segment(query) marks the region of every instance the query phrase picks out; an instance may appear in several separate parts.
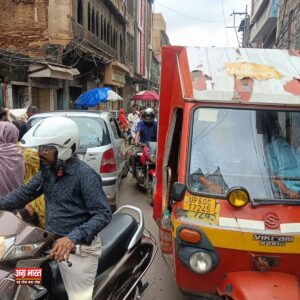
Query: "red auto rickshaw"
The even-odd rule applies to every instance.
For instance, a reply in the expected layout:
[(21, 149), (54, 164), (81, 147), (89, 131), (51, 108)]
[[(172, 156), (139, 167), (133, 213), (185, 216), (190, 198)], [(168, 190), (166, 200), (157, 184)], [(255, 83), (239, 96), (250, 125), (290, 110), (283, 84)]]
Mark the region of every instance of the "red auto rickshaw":
[(268, 49), (206, 48), (192, 48), (177, 46), (165, 46), (162, 51), (162, 61), (156, 183), (154, 198), (154, 217), (159, 225), (165, 210), (171, 211), (171, 242), (169, 249), (163, 249), (172, 259), (172, 266), (177, 285), (184, 294), (203, 299), (300, 299), (299, 279), (300, 275), (300, 83), (299, 75), (300, 65), (300, 52), (295, 51)]

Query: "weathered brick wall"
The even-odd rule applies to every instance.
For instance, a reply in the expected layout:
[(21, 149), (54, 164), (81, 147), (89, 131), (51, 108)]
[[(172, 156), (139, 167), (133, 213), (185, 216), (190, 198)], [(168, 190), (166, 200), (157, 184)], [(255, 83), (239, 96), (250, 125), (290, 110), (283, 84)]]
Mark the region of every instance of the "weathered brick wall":
[[(0, 48), (11, 50), (21, 50), (22, 54), (29, 55), (33, 57), (44, 57), (43, 45), (48, 44), (48, 4), (49, 0), (0, 0)], [(30, 50), (22, 50), (28, 48)]]
[(280, 12), (278, 20), (277, 37), (277, 44), (279, 48), (283, 48), (298, 49), (300, 48), (300, 5), (299, 1), (290, 1), (286, 0), (281, 3)]

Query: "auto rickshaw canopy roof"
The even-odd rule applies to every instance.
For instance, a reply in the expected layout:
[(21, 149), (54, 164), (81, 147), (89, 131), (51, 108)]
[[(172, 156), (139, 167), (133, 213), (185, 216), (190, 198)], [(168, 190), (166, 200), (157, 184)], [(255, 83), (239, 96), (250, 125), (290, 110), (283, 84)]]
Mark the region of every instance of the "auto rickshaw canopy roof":
[[(175, 47), (169, 46), (168, 51), (176, 51), (178, 56), (177, 63), (177, 70), (179, 73), (183, 98), (184, 96), (185, 100), (193, 100), (227, 102), (247, 102), (261, 104), (300, 105), (300, 51), (272, 49), (236, 48), (200, 47)], [(185, 59), (187, 59), (187, 63), (189, 70), (183, 70), (186, 68)], [(190, 85), (192, 85), (192, 94), (190, 91)], [(170, 69), (171, 75), (175, 71)]]
[[(271, 49), (200, 47), (168, 46), (162, 46), (162, 59), (159, 112), (160, 116), (159, 121), (158, 141), (156, 190), (154, 198), (154, 209), (153, 214), (155, 219), (160, 218), (163, 212), (167, 207), (169, 200), (166, 195), (167, 184), (163, 179), (164, 170), (166, 163), (166, 154), (170, 149), (177, 108), (183, 109), (184, 113), (191, 108), (191, 104), (196, 103), (233, 104), (241, 107), (246, 105), (282, 107), (291, 107), (300, 108), (300, 51), (294, 50)], [(181, 161), (185, 161), (188, 155), (186, 151), (181, 151)], [(181, 138), (186, 141), (188, 134), (184, 133)], [(182, 173), (178, 180), (183, 180)], [(184, 118), (184, 122), (188, 122), (188, 118)], [(184, 143), (181, 139), (180, 143)]]

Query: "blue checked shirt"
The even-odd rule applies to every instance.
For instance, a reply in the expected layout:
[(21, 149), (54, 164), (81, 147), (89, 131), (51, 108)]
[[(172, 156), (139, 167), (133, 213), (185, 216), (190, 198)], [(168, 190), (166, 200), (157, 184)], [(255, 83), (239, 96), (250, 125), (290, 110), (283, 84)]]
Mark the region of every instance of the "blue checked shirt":
[(90, 244), (95, 236), (111, 221), (111, 211), (105, 194), (102, 188), (102, 180), (100, 175), (84, 162), (75, 157), (70, 160), (66, 166), (63, 176), (58, 178), (53, 171), (48, 172), (47, 176), (43, 177), (41, 172), (38, 172), (27, 185), (23, 185), (5, 196), (0, 198), (0, 209), (10, 211), (21, 208), (39, 196), (44, 193), (45, 197), (46, 230), (60, 236), (66, 236), (76, 244)]

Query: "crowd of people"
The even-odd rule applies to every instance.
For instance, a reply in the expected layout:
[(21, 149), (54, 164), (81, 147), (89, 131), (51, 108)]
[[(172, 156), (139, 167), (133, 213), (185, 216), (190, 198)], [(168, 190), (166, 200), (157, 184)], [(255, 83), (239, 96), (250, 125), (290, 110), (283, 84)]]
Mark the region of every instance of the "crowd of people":
[[(60, 269), (65, 287), (70, 300), (79, 299), (91, 299), (95, 277), (98, 266), (98, 261), (101, 251), (100, 230), (110, 222), (112, 214), (105, 194), (102, 187), (102, 180), (100, 175), (84, 162), (77, 158), (76, 151), (79, 145), (79, 129), (76, 123), (67, 117), (53, 117), (47, 118), (29, 128), (27, 124), (28, 119), (39, 110), (34, 106), (29, 106), (25, 114), (16, 118), (6, 109), (0, 109), (0, 210), (12, 211), (22, 219), (55, 234), (56, 239), (51, 251), (50, 256), (57, 261)], [(153, 108), (140, 107), (133, 105), (131, 113), (126, 117), (125, 110), (121, 110), (118, 119), (120, 127), (124, 134), (127, 144), (137, 144), (157, 140), (157, 116)], [(69, 268), (67, 264), (69, 257), (76, 268)], [(74, 254), (70, 253), (78, 244), (79, 250)], [(78, 277), (78, 269), (86, 280), (82, 282), (81, 277)]]
[[(82, 299), (92, 299), (94, 283), (98, 265), (98, 260), (101, 253), (101, 242), (98, 233), (110, 222), (112, 214), (105, 194), (102, 187), (102, 180), (100, 175), (84, 162), (77, 158), (76, 151), (79, 145), (79, 128), (73, 120), (65, 117), (52, 117), (44, 119), (28, 130), (26, 120), (38, 110), (34, 107), (29, 107), (23, 119), (13, 118), (12, 122), (9, 121), (9, 111), (2, 109), (0, 113), (0, 210), (12, 211), (22, 219), (44, 228), (55, 235), (55, 240), (49, 256), (57, 261), (69, 300)], [(74, 267), (69, 268), (67, 263), (70, 257)], [(75, 254), (70, 254), (77, 246)], [(82, 276), (78, 276), (79, 269)]]
[[(152, 141), (156, 141), (157, 137), (158, 108), (154, 107), (154, 108), (142, 106), (135, 104), (131, 106), (131, 112), (126, 116), (124, 109), (121, 107), (118, 118), (119, 125), (125, 139), (127, 145), (136, 144), (140, 142), (143, 142), (147, 140)], [(152, 130), (151, 137), (146, 136), (150, 130)], [(147, 127), (144, 125), (147, 124)]]

